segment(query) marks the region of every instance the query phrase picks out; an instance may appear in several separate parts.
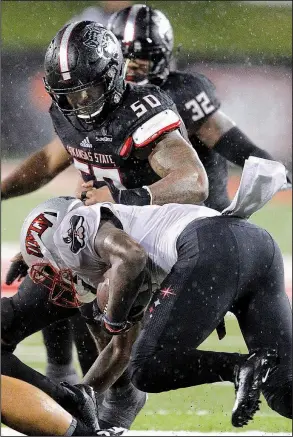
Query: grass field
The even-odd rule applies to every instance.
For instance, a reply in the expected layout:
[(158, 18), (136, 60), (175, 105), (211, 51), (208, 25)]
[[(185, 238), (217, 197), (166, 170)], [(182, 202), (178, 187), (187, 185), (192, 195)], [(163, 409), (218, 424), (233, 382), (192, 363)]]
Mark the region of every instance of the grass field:
[[(231, 383), (219, 383), (211, 385), (207, 385), (155, 395), (151, 394), (145, 407), (134, 423), (132, 429), (139, 430), (177, 430), (203, 432), (238, 432), (230, 425), (230, 420), (234, 397), (234, 390)], [(280, 245), (283, 254), (292, 255), (292, 204), (282, 204), (271, 202), (252, 218), (253, 222), (263, 226), (270, 231)], [(20, 227), (25, 216), (38, 203), (54, 194), (41, 190), (35, 194), (4, 202), (2, 206), (2, 242), (17, 242), (19, 234)], [(227, 331), (227, 337), (220, 342), (214, 332), (200, 348), (219, 351), (243, 352), (247, 350), (235, 319), (235, 317), (226, 317)], [(260, 411), (256, 414), (254, 422), (247, 426), (243, 431), (256, 430), (265, 432), (285, 434), (291, 432), (291, 422), (272, 412), (263, 400)], [(44, 373), (46, 359), (45, 350), (42, 344), (40, 332), (23, 341), (17, 348), (16, 355), (29, 365)]]

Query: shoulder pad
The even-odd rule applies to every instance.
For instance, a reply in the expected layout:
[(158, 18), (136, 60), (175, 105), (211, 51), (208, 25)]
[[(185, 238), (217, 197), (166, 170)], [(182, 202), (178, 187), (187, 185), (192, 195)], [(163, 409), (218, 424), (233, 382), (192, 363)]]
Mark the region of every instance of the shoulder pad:
[(135, 147), (140, 148), (145, 146), (157, 139), (163, 134), (171, 131), (180, 127), (181, 121), (178, 115), (171, 109), (167, 109), (167, 110), (160, 112), (144, 123), (134, 132), (132, 136)]
[[(145, 129), (148, 129), (153, 122), (151, 121), (155, 116), (168, 110), (169, 110), (176, 115), (176, 108), (174, 103), (167, 93), (166, 93), (158, 87), (154, 85), (139, 86), (137, 85), (128, 84), (128, 93), (126, 98), (123, 102), (123, 118), (121, 113), (121, 121), (119, 124), (119, 130), (123, 135), (121, 145), (119, 152), (120, 157), (126, 158), (130, 155), (134, 141), (133, 135), (140, 128), (144, 126), (146, 122), (150, 121), (150, 123), (146, 125)], [(144, 142), (147, 138), (141, 141)]]

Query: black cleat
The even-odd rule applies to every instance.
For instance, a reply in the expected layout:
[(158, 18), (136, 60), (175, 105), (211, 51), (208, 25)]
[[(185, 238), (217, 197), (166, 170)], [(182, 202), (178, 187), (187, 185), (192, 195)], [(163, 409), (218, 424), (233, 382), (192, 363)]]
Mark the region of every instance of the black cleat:
[(258, 350), (250, 354), (249, 356), (243, 364), (239, 366), (235, 366), (234, 373), (234, 381), (236, 397), (232, 413), (232, 425), (235, 427), (242, 427), (252, 420), (254, 415), (259, 408), (261, 401), (259, 400), (261, 393), (262, 384), (267, 380), (269, 374), (276, 363), (277, 358), (277, 354), (276, 350), (269, 350), (267, 349), (262, 351)]
[(96, 397), (96, 394), (91, 386), (85, 384), (81, 384), (71, 385), (66, 382), (59, 383), (68, 389), (72, 393), (74, 401), (69, 404), (67, 409), (71, 414), (83, 422), (87, 427), (91, 429), (93, 433), (100, 429), (98, 418), (98, 409)]
[(97, 431), (95, 434), (95, 435), (99, 436), (120, 436), (124, 435), (124, 434), (127, 430), (124, 428), (113, 427), (111, 428), (105, 429)]

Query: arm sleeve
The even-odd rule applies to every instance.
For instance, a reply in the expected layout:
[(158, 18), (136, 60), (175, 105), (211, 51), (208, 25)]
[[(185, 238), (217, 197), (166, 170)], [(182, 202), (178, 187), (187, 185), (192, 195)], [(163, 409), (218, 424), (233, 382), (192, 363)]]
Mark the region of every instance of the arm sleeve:
[(235, 126), (225, 133), (215, 145), (214, 150), (221, 155), (231, 162), (239, 166), (243, 167), (246, 159), (252, 156), (270, 160), (274, 160), (274, 158), (267, 152), (257, 147), (237, 126)]

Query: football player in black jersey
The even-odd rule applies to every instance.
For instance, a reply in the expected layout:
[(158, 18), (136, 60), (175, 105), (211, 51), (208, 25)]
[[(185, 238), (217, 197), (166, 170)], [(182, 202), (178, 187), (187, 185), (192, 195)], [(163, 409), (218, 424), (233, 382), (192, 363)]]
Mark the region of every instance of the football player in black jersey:
[[(203, 166), (196, 153), (185, 138), (186, 134), (184, 126), (172, 100), (154, 84), (143, 87), (124, 83), (124, 63), (120, 44), (112, 33), (95, 22), (85, 21), (65, 25), (52, 41), (46, 53), (45, 64), (45, 86), (52, 99), (50, 113), (57, 136), (52, 142), (31, 156), (3, 181), (1, 190), (2, 200), (31, 192), (44, 185), (72, 163), (80, 172), (85, 182), (93, 181), (101, 202), (107, 200), (129, 204), (146, 205), (151, 203), (162, 204), (171, 202), (188, 203), (201, 203), (206, 199), (208, 192), (207, 176)], [(115, 423), (128, 428), (145, 401), (145, 397), (133, 397), (134, 409), (128, 393), (128, 405), (132, 411), (122, 423)], [(33, 296), (32, 290), (34, 286), (30, 278), (26, 277), (20, 286), (20, 290)], [(116, 385), (117, 391), (123, 387), (129, 387), (129, 378), (125, 374)], [(15, 346), (27, 333), (15, 331), (12, 342)], [(17, 275), (22, 264), (19, 258), (12, 267), (14, 279)], [(108, 416), (115, 418), (112, 409)], [(5, 319), (14, 316), (6, 314)], [(21, 274), (27, 273), (25, 267)]]
[[(209, 195), (204, 204), (220, 211), (227, 207), (229, 200), (227, 189), (228, 170), (227, 165), (227, 160), (242, 167), (245, 161), (250, 155), (267, 159), (273, 159), (267, 151), (262, 150), (255, 145), (220, 108), (221, 104), (216, 95), (213, 83), (206, 77), (199, 73), (185, 73), (178, 71), (170, 71), (173, 45), (173, 31), (170, 22), (162, 12), (145, 5), (136, 4), (114, 13), (109, 22), (108, 28), (114, 33), (121, 44), (124, 57), (127, 63), (126, 81), (143, 85), (148, 84), (156, 84), (170, 96), (176, 105), (178, 111), (186, 126), (190, 142), (198, 154), (206, 170), (209, 181)], [(88, 196), (94, 201), (93, 197), (89, 192)], [(86, 187), (90, 187), (90, 183)]]

